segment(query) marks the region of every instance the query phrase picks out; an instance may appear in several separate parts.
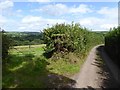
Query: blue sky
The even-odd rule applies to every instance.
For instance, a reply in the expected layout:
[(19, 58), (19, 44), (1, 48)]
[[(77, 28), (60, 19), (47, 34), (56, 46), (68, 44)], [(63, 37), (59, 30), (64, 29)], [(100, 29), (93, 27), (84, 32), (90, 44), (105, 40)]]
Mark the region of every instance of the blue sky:
[[(15, 2), (9, 0), (4, 0), (0, 2), (0, 12), (1, 10), (0, 19), (0, 26), (1, 28), (6, 30), (7, 31), (28, 31), (37, 32), (41, 31), (48, 26), (49, 23), (49, 27), (57, 23), (69, 23), (69, 24), (73, 21), (76, 23), (80, 23), (80, 25), (94, 31), (102, 31), (109, 30), (109, 28), (116, 27), (118, 24), (118, 4), (117, 0), (116, 2), (107, 2), (95, 2), (88, 0), (90, 2), (77, 2), (74, 0), (74, 3), (72, 0), (68, 2), (60, 2), (58, 1), (56, 2), (52, 0), (40, 0), (42, 2), (35, 2), (35, 0), (28, 0), (29, 1), (24, 2), (20, 2), (19, 0)], [(36, 1), (40, 1), (38, 0), (36, 0)]]

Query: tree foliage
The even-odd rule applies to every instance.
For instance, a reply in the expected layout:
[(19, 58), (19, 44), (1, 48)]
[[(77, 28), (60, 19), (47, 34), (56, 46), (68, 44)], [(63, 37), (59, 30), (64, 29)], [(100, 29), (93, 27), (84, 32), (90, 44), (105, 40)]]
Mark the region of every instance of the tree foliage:
[(32, 45), (43, 44), (43, 37), (42, 32), (38, 33), (40, 32), (6, 32), (7, 35), (11, 37), (11, 39), (15, 42), (13, 44), (14, 46), (27, 45)]
[[(9, 36), (5, 34), (5, 31), (0, 32), (2, 33), (2, 59), (3, 59), (7, 58), (8, 54), (8, 51), (9, 49), (12, 45), (12, 40)], [(3, 61), (4, 63), (4, 60)]]

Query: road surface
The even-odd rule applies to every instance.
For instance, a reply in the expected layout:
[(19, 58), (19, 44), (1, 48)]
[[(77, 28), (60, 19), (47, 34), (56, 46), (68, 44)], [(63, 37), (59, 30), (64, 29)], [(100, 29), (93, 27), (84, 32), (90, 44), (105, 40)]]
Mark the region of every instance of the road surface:
[(119, 74), (119, 70), (114, 63), (112, 63), (110, 59), (106, 54), (104, 50), (104, 49), (103, 45), (99, 45), (99, 46), (94, 47), (90, 52), (88, 56), (79, 73), (73, 76), (72, 79), (74, 79), (76, 81), (76, 85), (75, 83), (74, 88), (90, 88), (88, 89), (92, 88), (90, 89), (99, 88), (118, 88), (120, 85), (118, 84), (120, 80), (118, 80), (119, 76), (118, 78)]

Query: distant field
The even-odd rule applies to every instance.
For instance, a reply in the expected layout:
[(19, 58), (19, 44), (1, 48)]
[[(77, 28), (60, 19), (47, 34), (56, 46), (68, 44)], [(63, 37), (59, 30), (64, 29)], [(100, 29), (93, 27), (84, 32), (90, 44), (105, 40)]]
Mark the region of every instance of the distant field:
[[(45, 44), (42, 44), (38, 45), (30, 45), (30, 47), (34, 48), (33, 47), (35, 48), (40, 47), (46, 46), (45, 45)], [(29, 45), (25, 45), (23, 46), (14, 46), (14, 48), (27, 48), (28, 47), (29, 48)]]
[(21, 46), (14, 46), (11, 50), (10, 48), (10, 52), (9, 50), (10, 54), (20, 54), (18, 55), (29, 54), (40, 55), (45, 52), (44, 51), (45, 44), (40, 44), (42, 45), (30, 45), (30, 47), (29, 49), (29, 45)]

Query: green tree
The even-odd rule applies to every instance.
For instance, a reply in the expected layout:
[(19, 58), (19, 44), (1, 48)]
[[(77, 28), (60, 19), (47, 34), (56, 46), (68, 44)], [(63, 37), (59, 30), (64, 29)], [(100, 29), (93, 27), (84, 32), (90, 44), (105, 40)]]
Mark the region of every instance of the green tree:
[(4, 30), (2, 30), (1, 34), (2, 32), (2, 55), (3, 63), (7, 62), (3, 59), (6, 59), (8, 55), (8, 51), (12, 45), (12, 41), (8, 35), (7, 36)]

